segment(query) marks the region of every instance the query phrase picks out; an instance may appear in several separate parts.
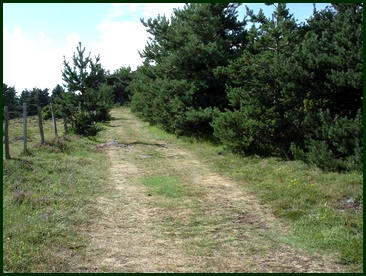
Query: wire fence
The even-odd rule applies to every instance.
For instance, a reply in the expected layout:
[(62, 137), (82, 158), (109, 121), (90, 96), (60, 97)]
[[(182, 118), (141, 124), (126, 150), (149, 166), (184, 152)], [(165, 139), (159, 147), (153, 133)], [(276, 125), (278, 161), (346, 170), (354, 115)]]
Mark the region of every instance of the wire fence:
[[(36, 113), (35, 111), (27, 112), (27, 104), (23, 102), (23, 112), (15, 111), (9, 111), (7, 106), (4, 107), (3, 121), (4, 133), (4, 141), (5, 149), (4, 151), (6, 160), (11, 158), (10, 151), (10, 142), (13, 142), (23, 140), (23, 152), (27, 154), (27, 143), (29, 140), (34, 141), (36, 134), (35, 136), (34, 130), (37, 125), (39, 130), (39, 141), (41, 145), (45, 143), (44, 127), (53, 129), (53, 137), (58, 141), (58, 136), (56, 119), (54, 107), (53, 103), (51, 106), (52, 121), (50, 124), (48, 119), (45, 125), (42, 118), (42, 108), (38, 107)], [(63, 122), (65, 134), (68, 132), (66, 120), (63, 115)], [(32, 130), (31, 137), (28, 137), (29, 133), (28, 124), (32, 125)], [(13, 128), (11, 132), (11, 136), (9, 133), (9, 128)], [(49, 131), (47, 129), (47, 134)]]

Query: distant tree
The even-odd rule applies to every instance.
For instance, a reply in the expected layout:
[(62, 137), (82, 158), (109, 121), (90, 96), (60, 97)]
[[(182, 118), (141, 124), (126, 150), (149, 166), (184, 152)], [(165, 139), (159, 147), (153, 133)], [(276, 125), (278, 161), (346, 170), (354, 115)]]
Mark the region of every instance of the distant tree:
[(64, 95), (65, 91), (63, 87), (61, 85), (57, 84), (57, 85), (52, 91), (51, 97), (50, 100), (52, 103), (56, 103), (56, 99), (62, 99), (63, 95)]
[(43, 90), (36, 87), (29, 91), (28, 89), (23, 90), (19, 98), (19, 100), (20, 104), (27, 103), (27, 110), (31, 116), (37, 114), (37, 108), (39, 107), (43, 107), (49, 105), (50, 101), (49, 92), (48, 94), (49, 89), (48, 88), (44, 89)]
[(19, 99), (16, 93), (15, 86), (11, 87), (4, 83), (3, 84), (3, 107), (6, 106), (7, 106), (9, 111), (16, 111), (20, 109), (19, 100)]
[(121, 67), (121, 68), (114, 71), (113, 74), (109, 74), (109, 71), (106, 75), (106, 83), (112, 88), (113, 100), (115, 104), (118, 103), (122, 105), (130, 101), (131, 92), (128, 87), (131, 83), (134, 77), (134, 72), (131, 71), (131, 67), (129, 66), (127, 67)]
[(24, 102), (29, 103), (31, 102), (31, 93), (27, 88), (23, 90), (20, 95), (19, 100), (20, 104), (22, 105)]
[[(54, 104), (54, 106), (55, 114), (56, 118), (62, 118), (61, 107), (61, 102), (65, 93), (64, 88), (60, 85), (58, 84), (52, 91), (49, 102), (53, 104)], [(52, 118), (51, 108), (48, 104), (47, 106), (43, 107), (42, 112), (43, 119), (46, 120)]]
[(95, 135), (98, 131), (95, 122), (100, 122), (110, 119), (110, 111), (112, 107), (112, 92), (110, 88), (105, 85), (105, 73), (99, 61), (100, 60), (99, 56), (95, 57), (95, 62), (90, 58), (90, 54), (87, 56), (84, 55), (85, 49), (81, 49), (81, 41), (77, 49), (77, 53), (74, 53), (72, 58), (73, 66), (64, 58), (62, 74), (64, 85), (68, 91), (63, 99), (63, 103), (62, 104), (74, 130), (77, 134), (86, 135)]
[(42, 90), (40, 89), (34, 89), (33, 92), (34, 93), (38, 96), (38, 103), (40, 107), (43, 107), (49, 105), (50, 103), (49, 89), (47, 88)]

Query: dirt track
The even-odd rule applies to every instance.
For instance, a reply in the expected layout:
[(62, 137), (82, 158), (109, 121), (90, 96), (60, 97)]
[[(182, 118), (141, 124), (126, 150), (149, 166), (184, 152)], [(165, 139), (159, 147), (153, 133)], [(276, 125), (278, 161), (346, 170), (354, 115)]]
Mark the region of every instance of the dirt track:
[[(108, 142), (119, 142), (102, 146), (98, 149), (108, 155), (111, 161), (109, 186), (103, 190), (103, 194), (99, 199), (99, 207), (103, 215), (92, 223), (90, 229), (85, 229), (85, 234), (91, 239), (85, 260), (75, 265), (76, 270), (91, 272), (343, 272), (341, 266), (334, 263), (326, 257), (304, 251), (285, 241), (287, 229), (284, 224), (273, 216), (266, 207), (259, 204), (256, 199), (242, 188), (243, 184), (234, 182), (218, 174), (196, 158), (192, 152), (160, 138), (156, 138), (146, 130), (146, 124), (139, 121), (126, 109), (116, 109), (113, 113), (112, 127), (103, 134)], [(189, 192), (188, 196), (164, 199), (148, 191), (147, 187), (141, 184), (141, 179), (157, 176), (180, 180)]]

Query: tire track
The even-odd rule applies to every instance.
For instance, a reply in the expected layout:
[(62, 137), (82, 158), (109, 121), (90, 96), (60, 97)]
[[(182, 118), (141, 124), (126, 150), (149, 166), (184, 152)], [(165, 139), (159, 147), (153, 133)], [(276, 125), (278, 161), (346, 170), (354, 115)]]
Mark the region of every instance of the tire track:
[[(116, 109), (113, 114), (118, 120), (114, 120), (110, 129), (104, 134), (106, 139), (122, 141), (127, 147), (108, 147), (100, 148), (109, 156), (111, 163), (109, 174), (109, 186), (104, 188), (103, 193), (98, 200), (98, 207), (103, 215), (96, 220), (92, 221), (90, 229), (85, 229), (90, 240), (90, 246), (86, 251), (85, 260), (76, 266), (79, 271), (98, 272), (342, 272), (342, 266), (335, 264), (325, 256), (309, 253), (282, 242), (279, 236), (286, 234), (288, 230), (284, 223), (275, 218), (265, 206), (259, 204), (253, 195), (243, 192), (242, 184), (234, 182), (216, 173), (200, 161), (189, 151), (165, 141), (155, 139), (145, 129), (145, 124), (136, 119), (127, 109)], [(155, 195), (150, 196), (146, 187), (139, 184), (140, 178), (158, 174), (177, 177), (190, 187), (192, 195), (177, 203), (174, 208), (162, 207)], [(203, 240), (207, 240), (207, 247), (201, 246)], [(216, 222), (210, 224), (206, 221)]]

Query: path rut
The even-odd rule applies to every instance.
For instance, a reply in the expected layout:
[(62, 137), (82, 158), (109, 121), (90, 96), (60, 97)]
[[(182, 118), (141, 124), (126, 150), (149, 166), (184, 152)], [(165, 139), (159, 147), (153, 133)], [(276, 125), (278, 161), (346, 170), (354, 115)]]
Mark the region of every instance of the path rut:
[[(304, 251), (280, 238), (290, 231), (283, 222), (273, 216), (268, 208), (260, 204), (255, 197), (242, 188), (243, 184), (235, 182), (217, 173), (197, 158), (188, 150), (161, 138), (156, 138), (146, 130), (147, 125), (136, 118), (126, 108), (114, 110), (112, 125), (105, 133), (105, 140), (116, 141), (126, 146), (120, 147), (112, 145), (98, 149), (105, 152), (110, 158), (109, 183), (98, 200), (98, 207), (103, 215), (91, 223), (90, 229), (85, 230), (90, 243), (84, 260), (77, 265), (79, 271), (100, 272), (343, 272), (342, 267), (325, 256)], [(163, 205), (161, 199), (141, 184), (141, 178), (155, 175), (179, 178), (191, 192), (190, 196), (176, 199), (182, 201), (174, 204), (174, 200)]]

